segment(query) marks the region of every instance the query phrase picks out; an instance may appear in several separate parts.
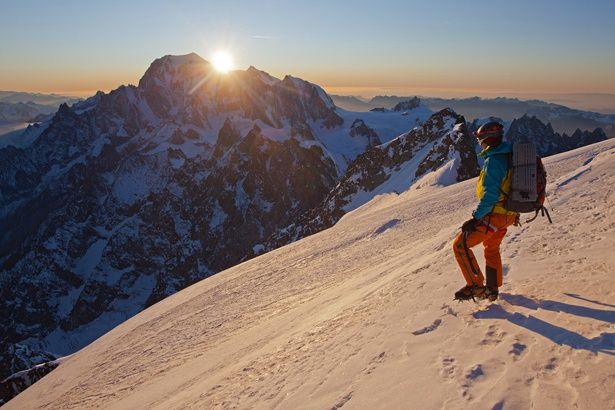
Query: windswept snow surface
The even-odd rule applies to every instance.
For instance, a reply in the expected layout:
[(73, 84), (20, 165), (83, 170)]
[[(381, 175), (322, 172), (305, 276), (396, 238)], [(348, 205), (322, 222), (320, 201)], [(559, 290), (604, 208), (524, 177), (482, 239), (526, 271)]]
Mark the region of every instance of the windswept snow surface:
[(347, 215), (332, 228), (232, 268), (185, 289), (137, 315), (71, 357), (44, 379), (7, 404), (6, 409), (41, 408), (144, 408), (153, 409), (206, 408), (303, 408), (506, 409), (600, 409), (615, 408), (615, 200), (615, 139), (546, 159), (554, 225), (543, 219), (510, 230), (502, 245), (505, 276), (498, 303), (453, 303), (452, 294), (464, 283), (452, 255), (451, 243), (461, 223), (469, 216), (475, 202), (473, 195), (475, 179), (450, 186), (382, 195)]

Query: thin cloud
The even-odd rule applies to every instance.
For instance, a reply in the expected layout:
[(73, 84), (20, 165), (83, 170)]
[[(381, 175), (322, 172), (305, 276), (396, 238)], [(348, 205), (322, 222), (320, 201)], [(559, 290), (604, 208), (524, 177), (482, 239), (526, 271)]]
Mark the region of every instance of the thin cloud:
[(263, 40), (278, 40), (279, 38), (278, 36), (266, 35), (255, 35), (251, 36), (252, 39)]

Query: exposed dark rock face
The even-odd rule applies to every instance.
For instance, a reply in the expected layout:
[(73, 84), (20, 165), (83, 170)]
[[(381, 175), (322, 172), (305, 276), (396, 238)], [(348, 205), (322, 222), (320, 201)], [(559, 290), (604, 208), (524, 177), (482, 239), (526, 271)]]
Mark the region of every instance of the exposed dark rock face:
[[(262, 249), (274, 249), (332, 226), (347, 212), (359, 206), (377, 194), (396, 191), (397, 185), (386, 185), (393, 175), (399, 177), (401, 172), (407, 183), (401, 189), (406, 189), (427, 173), (441, 169), (446, 163), (451, 163), (452, 181), (460, 181), (474, 177), (478, 174), (479, 169), (473, 141), (466, 128), (465, 119), (450, 110), (442, 110), (434, 115), (422, 125), (388, 143), (371, 149), (359, 156), (350, 164), (346, 173), (338, 184), (319, 207), (310, 210), (301, 216), (297, 222), (275, 233)], [(406, 167), (411, 161), (415, 167)], [(358, 194), (362, 194), (360, 201)]]
[[(592, 131), (582, 131), (578, 129), (569, 137), (568, 144), (569, 149), (573, 149), (606, 140), (608, 138), (606, 134), (602, 128), (597, 128)], [(565, 138), (566, 134), (563, 134), (563, 138)]]
[(367, 142), (366, 147), (369, 148), (382, 144), (376, 132), (371, 128), (367, 126), (363, 120), (357, 119), (352, 123), (350, 131), (350, 135), (355, 138), (360, 137), (366, 138)]
[[(18, 344), (9, 344), (3, 339), (0, 343), (0, 351), (4, 353), (0, 358), (0, 366), (4, 371), (5, 376), (0, 377), (0, 381), (9, 376), (24, 370), (25, 369), (30, 369), (41, 363), (54, 361), (56, 357), (50, 353), (39, 351), (35, 351), (24, 345)], [(2, 400), (8, 401), (7, 398), (13, 397), (8, 394), (6, 388), (7, 384), (3, 383), (0, 386), (0, 405)]]
[(506, 135), (506, 140), (513, 142), (532, 142), (536, 144), (538, 153), (543, 156), (558, 152), (561, 141), (558, 141), (559, 137), (552, 128), (550, 124), (544, 124), (535, 117), (524, 116), (513, 121)]

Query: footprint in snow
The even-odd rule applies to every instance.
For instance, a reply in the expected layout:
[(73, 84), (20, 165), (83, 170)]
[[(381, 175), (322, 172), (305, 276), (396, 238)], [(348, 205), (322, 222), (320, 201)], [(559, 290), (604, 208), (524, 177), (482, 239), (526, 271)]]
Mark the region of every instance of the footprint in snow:
[(481, 364), (479, 364), (470, 369), (470, 371), (466, 374), (465, 378), (468, 380), (475, 380), (479, 378), (480, 377), (485, 375)]
[(435, 330), (439, 327), (442, 322), (442, 320), (441, 319), (437, 319), (430, 325), (412, 332), (413, 335), (421, 335)]
[(465, 382), (460, 386), (461, 388), (462, 397), (468, 400), (472, 400), (473, 396), (471, 393), (471, 389), (474, 383), (482, 379), (486, 376), (482, 364), (478, 364), (471, 368), (465, 375)]
[(388, 230), (393, 228), (401, 222), (401, 220), (399, 219), (392, 219), (375, 230), (371, 236), (374, 237), (378, 235), (382, 234)]
[(497, 345), (502, 342), (505, 336), (506, 336), (506, 332), (501, 330), (498, 326), (494, 325), (490, 325), (486, 333), (484, 338), (480, 341), (480, 345)]
[(513, 360), (518, 360), (523, 353), (527, 348), (527, 345), (524, 344), (519, 342), (515, 342), (512, 346), (510, 351), (508, 352), (513, 356)]
[(351, 391), (341, 398), (335, 405), (331, 407), (331, 410), (337, 410), (342, 408), (347, 402), (351, 400), (354, 392), (352, 391)]
[(363, 369), (363, 373), (368, 375), (374, 372), (378, 366), (384, 362), (385, 360), (386, 352), (381, 352), (380, 354), (372, 358), (370, 362), (367, 367)]
[(443, 378), (451, 380), (455, 378), (456, 364), (456, 359), (450, 356), (445, 356), (441, 361), (440, 370), (440, 374)]

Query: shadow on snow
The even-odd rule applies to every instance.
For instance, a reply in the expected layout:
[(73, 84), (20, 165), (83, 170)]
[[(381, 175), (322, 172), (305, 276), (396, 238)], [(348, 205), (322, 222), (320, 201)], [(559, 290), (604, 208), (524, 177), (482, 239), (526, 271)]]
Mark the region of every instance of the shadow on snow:
[[(474, 313), (473, 316), (478, 319), (503, 319), (541, 335), (560, 345), (565, 345), (575, 349), (589, 350), (596, 353), (600, 352), (611, 355), (615, 355), (615, 333), (602, 333), (598, 336), (590, 339), (575, 332), (552, 324), (531, 315), (527, 315), (517, 312), (508, 312), (501, 306), (493, 304), (485, 310)], [(565, 313), (615, 324), (615, 311), (590, 308), (551, 300), (536, 300), (520, 295), (500, 294), (501, 299), (513, 305), (520, 306), (534, 310), (539, 309)], [(583, 298), (575, 294), (566, 295), (568, 296), (587, 301), (603, 306), (613, 306)]]

